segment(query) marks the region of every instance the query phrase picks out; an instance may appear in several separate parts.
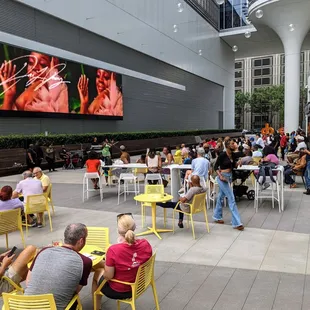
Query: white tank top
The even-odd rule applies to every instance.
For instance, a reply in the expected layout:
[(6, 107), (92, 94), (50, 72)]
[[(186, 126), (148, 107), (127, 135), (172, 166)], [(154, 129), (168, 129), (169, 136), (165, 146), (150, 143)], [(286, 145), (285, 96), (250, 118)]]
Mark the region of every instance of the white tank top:
[(147, 163), (148, 167), (156, 168), (155, 167), (157, 168), (158, 166), (158, 155), (154, 155), (156, 156), (153, 158), (151, 158), (148, 156), (147, 162), (148, 164)]

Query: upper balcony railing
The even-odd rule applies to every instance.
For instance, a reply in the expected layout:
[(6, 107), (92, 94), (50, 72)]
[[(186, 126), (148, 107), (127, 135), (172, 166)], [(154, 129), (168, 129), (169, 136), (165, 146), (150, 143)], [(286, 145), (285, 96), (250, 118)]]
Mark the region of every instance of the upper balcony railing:
[(185, 2), (189, 5), (199, 14), (207, 21), (217, 30), (219, 30), (220, 26), (219, 17), (220, 19), (220, 9), (218, 4), (213, 0), (185, 0)]

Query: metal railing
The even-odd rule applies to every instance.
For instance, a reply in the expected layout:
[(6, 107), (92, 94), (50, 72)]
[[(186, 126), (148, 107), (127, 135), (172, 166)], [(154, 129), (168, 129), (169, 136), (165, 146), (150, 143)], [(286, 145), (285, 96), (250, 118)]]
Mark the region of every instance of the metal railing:
[(213, 0), (185, 0), (185, 2), (189, 5), (200, 15), (210, 24), (217, 30), (219, 30), (219, 26), (220, 10), (219, 5)]

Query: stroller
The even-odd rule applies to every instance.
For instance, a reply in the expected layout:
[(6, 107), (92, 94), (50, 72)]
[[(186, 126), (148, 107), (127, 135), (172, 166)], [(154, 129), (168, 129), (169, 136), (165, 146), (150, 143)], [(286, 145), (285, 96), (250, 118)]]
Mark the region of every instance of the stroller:
[[(233, 170), (233, 182), (234, 182), (233, 189), (234, 195), (236, 200), (239, 200), (243, 195), (247, 196), (248, 200), (254, 200), (255, 198), (255, 191), (253, 190), (248, 190), (248, 186), (244, 185), (245, 181), (248, 179), (252, 172), (253, 171)], [(240, 179), (240, 183), (238, 184), (234, 181), (236, 181)]]

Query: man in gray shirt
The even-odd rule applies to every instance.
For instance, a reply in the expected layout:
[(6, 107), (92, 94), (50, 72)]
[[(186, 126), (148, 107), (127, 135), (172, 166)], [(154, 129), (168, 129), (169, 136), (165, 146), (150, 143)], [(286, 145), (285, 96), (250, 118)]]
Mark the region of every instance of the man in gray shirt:
[(66, 227), (64, 234), (64, 245), (57, 247), (48, 247), (41, 250), (34, 260), (29, 270), (26, 282), (27, 286), (25, 291), (25, 295), (37, 295), (50, 293), (54, 295), (57, 308), (59, 310), (64, 310), (75, 294), (79, 292), (83, 286), (87, 286), (87, 280), (92, 268), (92, 260), (79, 253), (86, 243), (87, 233), (87, 227), (83, 224), (71, 224)]
[[(200, 194), (206, 192), (206, 188), (201, 186), (200, 179), (201, 178), (197, 175), (193, 175), (191, 178), (190, 184), (190, 188), (184, 196), (179, 199), (179, 203), (180, 202), (177, 208), (179, 210), (181, 210), (185, 212), (189, 212), (190, 211), (190, 207), (186, 204), (185, 203), (191, 204), (195, 195)], [(178, 203), (178, 202), (168, 202), (164, 203), (158, 203), (156, 204), (164, 208), (172, 208), (174, 209)], [(183, 221), (184, 215), (183, 213), (179, 213), (179, 222), (178, 224), (179, 228), (183, 228)]]

